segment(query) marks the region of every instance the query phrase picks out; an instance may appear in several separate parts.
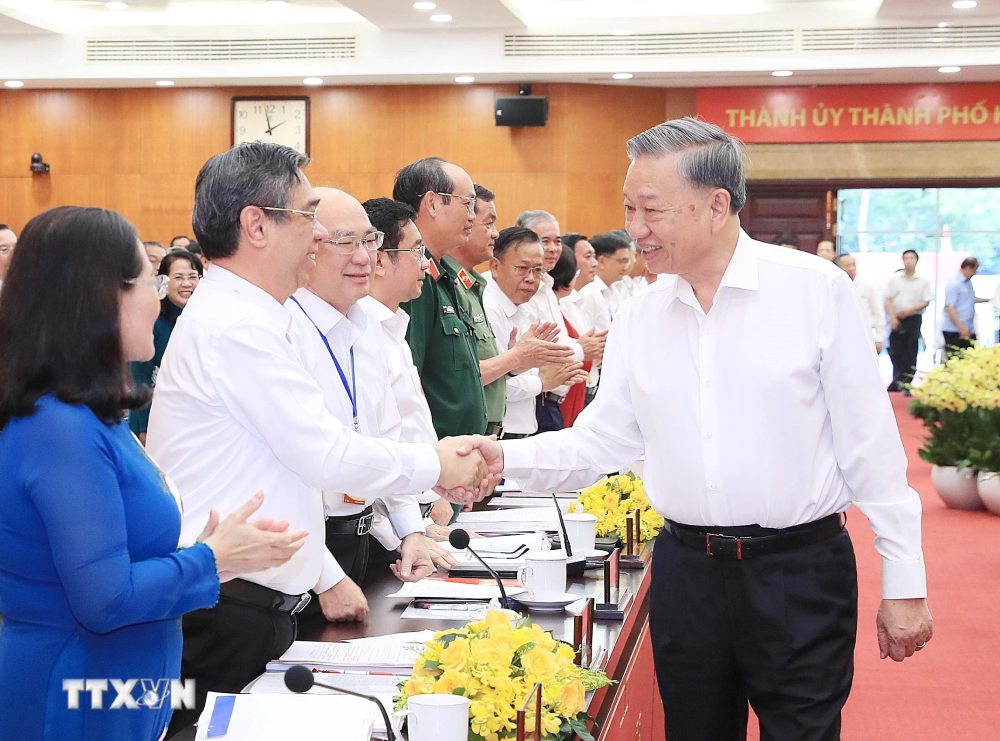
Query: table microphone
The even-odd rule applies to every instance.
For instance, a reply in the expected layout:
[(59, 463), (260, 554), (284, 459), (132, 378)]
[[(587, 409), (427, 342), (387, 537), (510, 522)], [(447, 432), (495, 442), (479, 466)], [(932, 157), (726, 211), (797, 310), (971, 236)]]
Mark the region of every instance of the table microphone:
[(388, 741), (395, 741), (394, 733), (385, 708), (378, 698), (342, 688), (317, 680), (311, 670), (303, 665), (293, 665), (284, 672), (284, 682), (287, 688), (295, 693), (304, 693), (316, 685), (344, 694), (368, 700), (378, 706), (385, 724)]
[(511, 609), (512, 607), (510, 600), (507, 595), (501, 579), (494, 569), (489, 566), (470, 546), (470, 535), (466, 530), (459, 528), (453, 528), (449, 535), (449, 544), (453, 547), (461, 550), (466, 549), (477, 559), (492, 576), (495, 580), (499, 588), (501, 596), (501, 606), (506, 609)]

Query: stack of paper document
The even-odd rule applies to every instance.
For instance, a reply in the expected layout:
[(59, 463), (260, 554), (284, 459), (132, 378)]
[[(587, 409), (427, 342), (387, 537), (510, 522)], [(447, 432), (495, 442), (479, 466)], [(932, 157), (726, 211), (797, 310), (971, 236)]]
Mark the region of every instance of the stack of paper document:
[(368, 741), (374, 729), (376, 715), (381, 717), (377, 708), (367, 700), (346, 696), (270, 694), (243, 694), (237, 695), (209, 692), (205, 708), (200, 717), (195, 738), (199, 741), (222, 739), (230, 741), (272, 741), (276, 739), (294, 739), (298, 741), (330, 741), (332, 728), (336, 729), (335, 736), (338, 741)]
[(319, 642), (311, 641), (295, 641), (289, 649), (278, 659), (267, 664), (267, 671), (283, 671), (294, 664), (303, 664), (311, 669), (326, 670), (337, 670), (355, 672), (380, 672), (398, 674), (409, 674), (416, 659), (422, 652), (423, 646), (418, 644), (388, 645)]
[[(465, 527), (481, 533), (492, 532), (530, 532), (540, 530), (555, 531), (559, 530), (558, 516), (554, 503), (547, 507), (531, 507), (501, 510), (492, 510), (465, 512), (459, 514), (455, 524), (459, 527)], [(570, 503), (564, 499), (561, 503), (564, 511)]]

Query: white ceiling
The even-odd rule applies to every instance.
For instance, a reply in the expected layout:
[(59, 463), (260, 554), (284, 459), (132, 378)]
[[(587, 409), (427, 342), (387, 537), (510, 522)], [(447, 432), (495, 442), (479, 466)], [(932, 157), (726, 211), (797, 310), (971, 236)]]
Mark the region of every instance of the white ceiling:
[[(28, 87), (143, 86), (166, 77), (181, 85), (298, 85), (305, 76), (319, 75), (329, 84), (452, 82), (455, 75), (473, 74), (479, 82), (557, 81), (611, 84), (612, 72), (632, 72), (634, 79), (619, 84), (689, 87), (735, 85), (1000, 81), (1000, 0), (981, 0), (975, 10), (953, 10), (950, 0), (577, 0), (439, 0), (433, 12), (412, 9), (412, 0), (292, 0), (282, 5), (256, 0), (131, 0), (127, 11), (106, 10), (103, 0), (0, 0), (0, 79), (23, 79)], [(182, 57), (150, 53), (151, 42), (222, 43), (329, 38), (353, 39), (351, 56), (296, 55), (224, 58), (191, 51)], [(513, 54), (504, 48), (511, 34), (552, 45), (547, 54)], [(94, 57), (87, 44), (96, 40), (116, 40), (136, 49), (119, 58)], [(840, 41), (834, 47), (810, 46), (807, 39), (818, 29), (843, 29)], [(940, 65), (961, 65), (962, 73), (945, 77), (936, 71)], [(428, 20), (433, 13), (452, 14), (452, 23), (438, 24)], [(771, 78), (774, 68), (795, 70), (793, 78)], [(658, 43), (656, 53), (639, 53), (640, 43)], [(860, 42), (874, 31), (881, 31), (877, 44)], [(781, 44), (759, 41), (768, 33), (783, 38)], [(636, 43), (613, 48), (624, 38)], [(908, 35), (897, 29), (923, 29)]]

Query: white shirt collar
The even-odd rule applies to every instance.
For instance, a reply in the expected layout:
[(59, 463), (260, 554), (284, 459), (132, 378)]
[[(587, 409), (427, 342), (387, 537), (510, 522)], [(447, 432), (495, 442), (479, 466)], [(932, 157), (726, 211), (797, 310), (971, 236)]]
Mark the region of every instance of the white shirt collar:
[(514, 316), (518, 309), (518, 306), (514, 304), (508, 296), (504, 293), (495, 280), (489, 280), (485, 292), (491, 293), (498, 306), (505, 316), (509, 318)]
[(376, 298), (370, 296), (366, 296), (358, 302), (368, 313), (376, 321), (397, 340), (404, 340), (410, 317), (402, 308), (397, 308), (395, 312)]
[(284, 306), (262, 288), (216, 263), (203, 279), (217, 285), (223, 289), (232, 291), (251, 304), (263, 311), (269, 321), (273, 322), (275, 327), (279, 328), (282, 334), (287, 334), (291, 320), (291, 315)]
[(306, 315), (325, 336), (329, 337), (343, 333), (346, 344), (352, 345), (357, 338), (361, 336), (367, 327), (367, 318), (364, 311), (357, 302), (350, 307), (346, 316), (322, 299), (317, 296), (306, 288), (301, 288), (293, 295)]
[[(720, 282), (719, 289), (726, 288), (734, 288), (755, 291), (759, 290), (759, 268), (758, 264), (759, 256), (751, 238), (741, 229), (736, 247)], [(674, 276), (674, 280), (668, 290), (670, 300), (677, 299), (692, 306), (699, 305), (689, 282), (680, 276)], [(601, 280), (596, 275), (594, 281)]]

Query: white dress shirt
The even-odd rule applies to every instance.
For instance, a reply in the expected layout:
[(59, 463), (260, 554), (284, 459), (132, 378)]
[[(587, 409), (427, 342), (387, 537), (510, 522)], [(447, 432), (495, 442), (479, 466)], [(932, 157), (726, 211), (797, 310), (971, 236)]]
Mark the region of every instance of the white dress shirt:
[[(306, 369), (316, 379), (323, 391), (326, 407), (344, 425), (353, 426), (353, 408), (349, 397), (335, 365), (319, 335), (324, 334), (345, 375), (346, 382), (351, 383), (351, 348), (354, 352), (355, 393), (357, 400), (359, 431), (364, 436), (399, 440), (401, 426), (401, 418), (390, 388), (380, 328), (376, 322), (369, 323), (367, 312), (356, 303), (350, 307), (346, 316), (303, 287), (293, 295), (299, 306), (291, 300), (285, 305), (293, 319), (290, 333), (292, 342)], [(418, 503), (412, 495), (400, 495), (392, 491), (379, 493), (375, 500), (381, 500), (399, 538), (423, 530)], [(324, 490), (323, 495), (326, 516), (342, 516), (358, 514), (368, 505), (373, 503), (373, 497), (363, 498), (351, 492)]]
[[(912, 308), (933, 299), (933, 291), (929, 282), (925, 279), (915, 274), (911, 277), (906, 276), (904, 272), (898, 272), (891, 277), (886, 288), (886, 298), (892, 301), (893, 307), (896, 312)], [(927, 309), (923, 309), (921, 315)]]
[(592, 282), (583, 287), (580, 292), (583, 299), (582, 308), (591, 326), (600, 332), (609, 330), (614, 317), (621, 302), (621, 297), (612, 287), (608, 285), (596, 274)]
[[(530, 435), (538, 430), (535, 409), (535, 399), (542, 391), (542, 383), (537, 369), (533, 368), (506, 378), (506, 409), (503, 421), (504, 432)], [(487, 283), (483, 297), (483, 306), (492, 329), (500, 352), (504, 352), (509, 349), (509, 338), (513, 329), (517, 328), (518, 336), (522, 336), (531, 323), (524, 314), (523, 306), (516, 306), (503, 292), (491, 276)]]
[(181, 491), (183, 507), (181, 544), (192, 544), (203, 528), (214, 506), (223, 518), (261, 489), (266, 500), (255, 516), (289, 520), (291, 530), (305, 529), (311, 532), (304, 546), (284, 565), (241, 577), (289, 594), (325, 590), (339, 582), (342, 572), (325, 546), (324, 514), (320, 489), (347, 491), (366, 497), (389, 491), (403, 494), (432, 488), (440, 474), (438, 459), (431, 446), (388, 442), (358, 435), (328, 412), (320, 386), (304, 367), (289, 338), (292, 317), (284, 306), (258, 287), (218, 265), (212, 265), (178, 321), (162, 363), (150, 417), (147, 443), (151, 456), (169, 471)]
[(754, 524), (776, 529), (811, 522), (855, 505), (869, 517), (883, 561), (884, 598), (918, 598), (927, 594), (920, 540), (920, 499), (906, 483), (906, 461), (889, 400), (882, 384), (862, 307), (847, 275), (830, 262), (752, 240), (742, 231), (709, 313), (704, 313), (688, 281), (674, 275), (657, 282), (621, 310), (610, 333), (605, 352), (600, 393), (569, 429), (504, 443), (506, 474), (533, 490), (558, 490), (590, 484), (606, 471), (619, 470), (644, 454), (646, 490), (655, 509), (670, 520), (698, 526), (736, 526)]
[[(577, 340), (569, 337), (563, 322), (558, 300), (553, 291), (553, 278), (547, 273), (543, 273), (541, 277), (538, 290), (535, 295), (520, 308), (528, 321), (528, 326), (534, 323), (543, 322), (552, 322), (557, 325), (559, 332), (556, 342), (570, 347), (573, 352), (572, 361), (583, 362), (583, 349)], [(568, 393), (569, 385), (564, 385), (552, 390), (556, 395), (564, 396)]]

